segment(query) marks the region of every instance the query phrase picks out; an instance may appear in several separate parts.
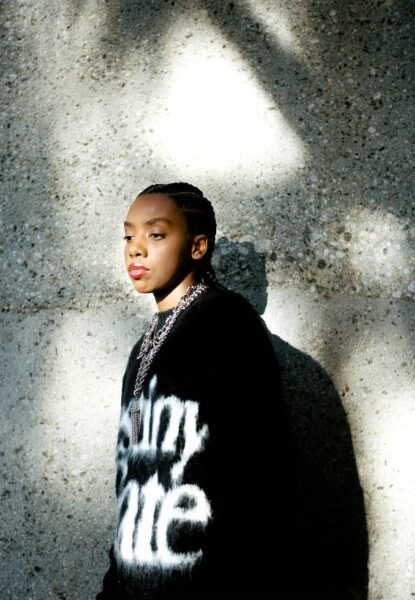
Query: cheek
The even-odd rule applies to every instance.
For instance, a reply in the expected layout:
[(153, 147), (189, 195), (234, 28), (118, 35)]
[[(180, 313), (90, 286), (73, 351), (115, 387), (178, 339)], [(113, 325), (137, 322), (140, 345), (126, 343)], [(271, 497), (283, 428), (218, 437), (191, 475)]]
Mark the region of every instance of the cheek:
[(157, 259), (158, 266), (161, 271), (165, 272), (169, 271), (174, 270), (178, 262), (178, 258), (176, 254), (170, 249), (170, 250), (166, 248), (158, 254)]
[(179, 239), (179, 241), (175, 240), (175, 242), (167, 245), (154, 246), (151, 253), (154, 263), (159, 271), (168, 272), (175, 271), (186, 263), (190, 254), (190, 249), (183, 245)]

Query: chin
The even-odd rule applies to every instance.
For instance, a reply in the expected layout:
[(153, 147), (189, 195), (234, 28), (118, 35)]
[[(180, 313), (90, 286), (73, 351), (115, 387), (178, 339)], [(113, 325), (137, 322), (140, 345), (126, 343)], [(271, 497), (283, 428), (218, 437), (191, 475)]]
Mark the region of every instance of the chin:
[(149, 293), (153, 291), (151, 286), (140, 280), (133, 280), (132, 283), (134, 288), (137, 292), (144, 293)]

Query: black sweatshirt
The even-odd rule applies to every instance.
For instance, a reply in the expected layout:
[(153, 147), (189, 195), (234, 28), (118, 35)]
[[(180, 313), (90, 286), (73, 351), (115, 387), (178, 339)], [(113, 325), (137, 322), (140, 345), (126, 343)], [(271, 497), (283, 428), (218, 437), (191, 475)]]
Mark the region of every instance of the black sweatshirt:
[[(291, 461), (288, 431), (283, 402), (279, 364), (266, 330), (257, 312), (240, 294), (226, 290), (210, 288), (181, 313), (152, 363), (143, 389), (140, 442), (132, 447), (129, 412), (138, 366), (137, 356), (144, 336), (135, 344), (129, 358), (123, 380), (120, 425), (116, 450), (116, 533), (110, 552), (111, 565), (104, 579), (104, 588), (96, 599), (193, 598), (287, 598), (293, 561), (289, 512), (292, 508)], [(159, 314), (159, 327), (171, 313), (172, 309)]]

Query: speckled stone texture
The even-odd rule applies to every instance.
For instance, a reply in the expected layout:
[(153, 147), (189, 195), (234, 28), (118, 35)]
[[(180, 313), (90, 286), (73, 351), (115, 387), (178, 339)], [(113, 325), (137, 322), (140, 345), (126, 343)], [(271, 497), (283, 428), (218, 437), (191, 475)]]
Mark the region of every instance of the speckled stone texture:
[[(262, 314), (281, 360), (289, 410), (303, 470), (308, 512), (333, 524), (325, 534), (332, 547), (343, 544), (351, 558), (345, 571), (354, 599), (405, 600), (415, 596), (415, 535), (414, 252), (414, 73), (415, 11), (413, 1), (274, 1), (6, 0), (1, 3), (1, 71), (2, 285), (1, 556), (0, 597), (5, 600), (91, 600), (100, 589), (112, 533), (114, 512), (114, 455), (122, 377), (129, 351), (156, 308), (153, 299), (135, 294), (123, 265), (123, 219), (136, 193), (153, 182), (188, 181), (200, 187), (214, 204), (219, 227), (214, 262), (226, 285), (246, 295)], [(369, 544), (368, 575), (366, 571), (366, 540)]]

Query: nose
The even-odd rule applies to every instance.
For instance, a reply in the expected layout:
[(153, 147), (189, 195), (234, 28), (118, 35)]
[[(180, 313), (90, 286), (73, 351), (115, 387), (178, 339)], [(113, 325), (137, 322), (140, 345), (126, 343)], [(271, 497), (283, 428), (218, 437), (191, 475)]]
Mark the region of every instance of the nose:
[(137, 256), (147, 256), (147, 252), (144, 243), (137, 235), (131, 242), (129, 246), (129, 255), (133, 258)]

